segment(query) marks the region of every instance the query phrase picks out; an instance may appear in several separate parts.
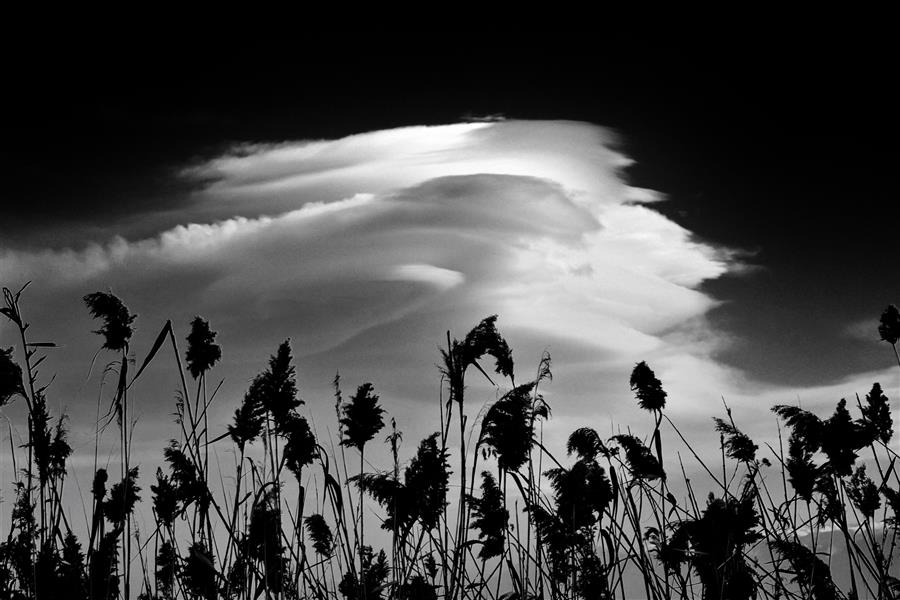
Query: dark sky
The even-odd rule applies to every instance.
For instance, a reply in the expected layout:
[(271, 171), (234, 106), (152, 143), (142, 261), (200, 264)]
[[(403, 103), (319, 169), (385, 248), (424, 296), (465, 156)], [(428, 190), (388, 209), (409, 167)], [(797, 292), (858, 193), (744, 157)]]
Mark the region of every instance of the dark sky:
[(168, 203), (175, 208), (184, 192), (171, 173), (240, 141), (269, 141), (338, 136), (401, 125), (455, 122), (465, 115), (503, 114), (510, 117), (579, 119), (611, 127), (621, 133), (625, 152), (638, 162), (629, 172), (633, 184), (664, 192), (670, 200), (657, 208), (705, 240), (746, 251), (745, 262), (759, 268), (707, 284), (707, 291), (725, 303), (710, 315), (716, 326), (735, 335), (736, 343), (721, 358), (760, 379), (795, 384), (825, 383), (847, 374), (886, 366), (891, 356), (877, 344), (846, 333), (851, 324), (875, 318), (888, 302), (900, 302), (897, 254), (896, 166), (898, 130), (895, 49), (874, 33), (865, 43), (824, 33), (817, 37), (724, 34), (700, 39), (596, 35), (581, 42), (485, 32), (464, 38), (455, 35), (371, 36), (351, 44), (342, 36), (259, 42), (158, 40), (65, 40), (33, 53), (20, 48), (5, 52), (4, 199), (0, 206), (0, 238), (5, 246), (64, 245), (71, 225), (91, 225), (108, 238), (124, 220), (139, 221), (142, 210)]

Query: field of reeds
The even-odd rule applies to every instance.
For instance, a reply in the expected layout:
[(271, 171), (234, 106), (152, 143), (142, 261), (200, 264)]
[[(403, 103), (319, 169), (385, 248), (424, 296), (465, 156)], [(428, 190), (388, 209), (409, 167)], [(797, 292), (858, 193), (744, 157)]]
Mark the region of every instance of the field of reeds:
[[(893, 598), (900, 595), (894, 556), (900, 524), (900, 483), (889, 400), (877, 382), (861, 397), (839, 401), (831, 415), (817, 415), (792, 405), (772, 407), (783, 425), (762, 448), (741, 431), (728, 408), (710, 424), (721, 442), (718, 456), (689, 456), (706, 476), (701, 490), (666, 444), (694, 447), (667, 413), (665, 387), (645, 361), (633, 366), (630, 389), (652, 427), (604, 438), (588, 426), (571, 432), (564, 455), (555, 455), (543, 443), (543, 425), (552, 413), (541, 392), (552, 378), (550, 355), (540, 356), (535, 368), (517, 369), (494, 315), (483, 320), (463, 337), (443, 340), (435, 377), (440, 378), (439, 429), (418, 442), (414, 458), (401, 464), (398, 449), (402, 435), (380, 399), (376, 381), (345, 390), (338, 376), (334, 382), (335, 439), (317, 439), (300, 399), (290, 343), (280, 344), (234, 408), (232, 423), (220, 429), (210, 423), (210, 406), (219, 400), (212, 382), (221, 351), (210, 323), (197, 316), (184, 340), (170, 321), (162, 324), (146, 356), (131, 355), (134, 316), (119, 298), (103, 291), (84, 296), (85, 307), (98, 322), (98, 341), (116, 379), (105, 415), (98, 409), (92, 486), (85, 491), (89, 528), (77, 529), (62, 494), (72, 456), (64, 416), (48, 411), (53, 342), (31, 338), (23, 291), (4, 290), (1, 311), (18, 338), (14, 347), (0, 349), (0, 404), (25, 403), (27, 410), (27, 443), (2, 449), (14, 463), (15, 481), (2, 481), (4, 495), (15, 495), (7, 537), (0, 542), (0, 598), (284, 599), (610, 599)], [(169, 442), (159, 450), (165, 468), (147, 474), (131, 461), (134, 418), (128, 395), (151, 362), (170, 365), (181, 383)], [(900, 311), (892, 305), (882, 313), (878, 332), (899, 362)], [(102, 436), (118, 436), (117, 465), (99, 468), (96, 449)], [(210, 459), (210, 447), (231, 444), (236, 457), (233, 473), (224, 474)], [(473, 377), (488, 381), (497, 391), (496, 400), (468, 399)], [(373, 470), (366, 458), (383, 443), (393, 460)], [(138, 532), (132, 520), (141, 507), (153, 516), (153, 529)]]

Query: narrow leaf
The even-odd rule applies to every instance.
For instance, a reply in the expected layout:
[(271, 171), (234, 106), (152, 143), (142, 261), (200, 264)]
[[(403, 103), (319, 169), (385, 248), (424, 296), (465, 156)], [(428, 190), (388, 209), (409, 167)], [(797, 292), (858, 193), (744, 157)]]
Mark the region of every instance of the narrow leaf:
[(158, 335), (151, 349), (137, 372), (127, 387), (130, 388), (155, 356), (164, 342), (167, 335), (171, 332), (172, 328), (171, 320), (167, 320), (164, 326)]

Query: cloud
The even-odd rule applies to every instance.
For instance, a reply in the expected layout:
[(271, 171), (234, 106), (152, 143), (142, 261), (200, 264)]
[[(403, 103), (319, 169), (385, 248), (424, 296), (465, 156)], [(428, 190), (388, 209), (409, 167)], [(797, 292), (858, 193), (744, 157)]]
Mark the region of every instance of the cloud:
[(184, 170), (184, 176), (207, 184), (182, 214), (210, 220), (237, 213), (249, 215), (281, 213), (310, 201), (332, 202), (363, 191), (379, 195), (418, 185), (431, 179), (479, 173), (531, 177), (553, 181), (565, 186), (587, 205), (617, 204), (623, 201), (653, 201), (658, 195), (625, 184), (620, 172), (632, 162), (615, 148), (619, 138), (609, 130), (579, 122), (563, 121), (505, 121), (400, 128), (354, 135), (339, 140), (292, 142), (274, 145), (242, 145), (226, 156)]
[(407, 264), (394, 267), (387, 278), (390, 281), (403, 281), (418, 282), (430, 284), (441, 290), (447, 290), (460, 284), (465, 280), (465, 276), (458, 271), (447, 269), (426, 264)]
[(877, 315), (873, 317), (853, 322), (847, 325), (843, 331), (844, 335), (852, 339), (867, 342), (876, 342), (880, 340), (878, 331), (879, 319)]
[[(499, 314), (499, 325), (514, 349), (520, 380), (529, 377), (544, 350), (552, 352), (555, 379), (544, 391), (555, 411), (546, 433), (557, 445), (575, 427), (592, 422), (604, 435), (616, 424), (649, 431), (648, 418), (636, 408), (627, 385), (630, 369), (638, 360), (648, 360), (669, 390), (669, 411), (707, 444), (717, 443), (708, 416), (722, 413), (722, 395), (753, 432), (771, 429), (770, 404), (792, 402), (800, 390), (764, 386), (716, 363), (714, 354), (731, 341), (710, 326), (705, 316), (718, 302), (703, 291), (702, 283), (741, 268), (732, 252), (694, 239), (690, 232), (645, 205), (660, 195), (630, 186), (622, 170), (630, 163), (611, 132), (585, 123), (505, 121), (379, 131), (333, 140), (244, 147), (183, 174), (207, 183), (179, 213), (161, 211), (149, 220), (180, 222), (142, 239), (84, 239), (78, 248), (34, 251), (0, 249), (0, 272), (6, 285), (35, 280), (27, 298), (28, 315), (40, 335), (63, 342), (50, 364), (61, 371), (55, 387), (63, 391), (82, 444), (90, 444), (96, 376), (86, 385), (87, 360), (99, 344), (87, 333), (95, 328), (79, 303), (82, 294), (110, 287), (140, 314), (134, 350), (139, 360), (166, 318), (182, 330), (195, 314), (203, 314), (219, 332), (224, 354), (219, 376), (226, 379), (212, 412), (212, 427), (223, 428), (247, 384), (282, 339), (292, 338), (302, 395), (322, 426), (333, 417), (330, 382), (338, 369), (349, 387), (371, 379), (410, 440), (432, 431), (439, 384), (437, 347), (450, 332), (459, 337), (486, 315)], [(167, 364), (154, 364), (132, 394), (142, 421), (134, 436), (150, 456), (173, 429), (169, 421), (173, 393), (180, 386)], [(803, 392), (812, 401), (835, 402), (835, 395), (868, 390), (867, 378)], [(481, 381), (472, 381), (473, 414), (497, 393)]]
[[(694, 348), (676, 347), (665, 336), (688, 323), (704, 332), (703, 316), (716, 302), (697, 289), (703, 281), (721, 276), (735, 264), (729, 252), (696, 241), (686, 230), (641, 203), (659, 199), (654, 193), (629, 186), (622, 172), (631, 160), (616, 150), (618, 139), (609, 131), (583, 123), (504, 121), (378, 131), (335, 140), (238, 147), (232, 153), (186, 171), (185, 176), (207, 182), (183, 213), (184, 222), (143, 240), (87, 240), (81, 250), (0, 251), (0, 269), (8, 280), (36, 279), (45, 294), (55, 289), (83, 292), (109, 287), (148, 306), (142, 312), (159, 315), (174, 309), (200, 312), (230, 331), (243, 356), (272, 344), (275, 337), (291, 335), (300, 356), (332, 360), (332, 369), (343, 366), (370, 331), (389, 336), (398, 349), (389, 371), (402, 369), (401, 362), (440, 341), (442, 329), (464, 330), (486, 314), (500, 313), (503, 330), (529, 341), (520, 356), (539, 356), (540, 344), (553, 344), (570, 365), (594, 363), (597, 375), (606, 368), (622, 370), (644, 355), (707, 351), (694, 339)], [(423, 386), (408, 386), (401, 393), (413, 394)]]

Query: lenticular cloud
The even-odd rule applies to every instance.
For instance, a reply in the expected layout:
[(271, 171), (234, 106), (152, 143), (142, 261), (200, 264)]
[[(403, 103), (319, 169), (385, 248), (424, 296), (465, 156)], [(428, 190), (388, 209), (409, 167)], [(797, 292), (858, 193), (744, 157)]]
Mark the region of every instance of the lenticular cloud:
[[(504, 121), (378, 131), (336, 140), (239, 147), (232, 153), (182, 173), (206, 183), (183, 209), (182, 226), (169, 227), (147, 240), (85, 239), (82, 248), (31, 252), (0, 250), (0, 267), (5, 279), (32, 279), (73, 294), (112, 286), (148, 305), (150, 314), (164, 314), (177, 296), (177, 306), (205, 315), (247, 349), (266, 348), (279, 336), (292, 335), (299, 356), (320, 357), (324, 369), (378, 363), (379, 373), (399, 372), (414, 356), (431, 356), (446, 327), (466, 328), (487, 314), (500, 313), (504, 331), (525, 341), (525, 353), (551, 343), (565, 361), (567, 348), (602, 371), (602, 363), (627, 373), (628, 363), (654, 355), (706, 355), (712, 350), (709, 336), (702, 335), (702, 317), (715, 302), (698, 290), (699, 283), (726, 273), (732, 261), (726, 252), (694, 240), (689, 232), (646, 206), (659, 198), (654, 193), (627, 185), (623, 170), (630, 162), (617, 148), (613, 133), (585, 123)], [(375, 357), (353, 355), (367, 345), (367, 331), (392, 342)], [(413, 381), (396, 393), (413, 395), (420, 388)], [(429, 381), (433, 373), (427, 370), (418, 376)]]

